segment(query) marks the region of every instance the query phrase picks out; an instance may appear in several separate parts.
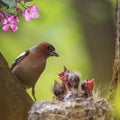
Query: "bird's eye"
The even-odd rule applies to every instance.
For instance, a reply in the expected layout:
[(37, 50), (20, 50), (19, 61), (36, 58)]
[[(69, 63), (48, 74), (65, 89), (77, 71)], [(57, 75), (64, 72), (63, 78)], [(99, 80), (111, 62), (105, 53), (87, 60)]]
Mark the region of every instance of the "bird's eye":
[(47, 50), (48, 49), (52, 51), (56, 49), (52, 46), (47, 46)]
[(50, 46), (47, 46), (47, 49), (50, 49)]
[(86, 86), (85, 82), (84, 81), (81, 85), (81, 87), (83, 90)]

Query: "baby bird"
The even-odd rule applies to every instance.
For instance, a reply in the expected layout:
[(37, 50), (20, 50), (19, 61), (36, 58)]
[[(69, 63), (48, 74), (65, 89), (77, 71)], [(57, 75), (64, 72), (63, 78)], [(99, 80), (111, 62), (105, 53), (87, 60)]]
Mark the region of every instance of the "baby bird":
[(85, 80), (81, 83), (81, 89), (85, 92), (85, 96), (88, 97), (92, 96), (92, 92), (94, 85), (94, 79), (90, 80), (87, 79)]
[(54, 82), (53, 91), (53, 92), (57, 99), (58, 98), (60, 100), (62, 100), (66, 92), (66, 89), (63, 83), (57, 83), (59, 82), (55, 80)]
[(58, 57), (59, 56), (57, 52), (56, 52), (54, 47), (50, 43), (44, 42), (42, 43), (40, 43), (19, 55), (14, 62), (11, 67), (11, 69), (14, 74), (23, 86), (25, 88), (31, 88), (32, 86), (32, 94), (35, 100), (36, 100), (35, 94), (35, 90), (34, 88), (37, 81), (40, 76), (44, 70), (46, 66), (46, 61), (49, 56), (54, 56)]
[(65, 86), (67, 90), (67, 91), (72, 90), (78, 90), (80, 79), (80, 77), (78, 73), (71, 70), (68, 70), (65, 66), (63, 71), (59, 73), (59, 76)]

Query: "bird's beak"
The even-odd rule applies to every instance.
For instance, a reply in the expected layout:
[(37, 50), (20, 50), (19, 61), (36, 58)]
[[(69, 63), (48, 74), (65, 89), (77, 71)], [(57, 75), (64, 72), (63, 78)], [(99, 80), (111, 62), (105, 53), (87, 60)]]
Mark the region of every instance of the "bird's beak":
[(60, 57), (59, 56), (59, 54), (55, 51), (53, 51), (49, 54), (52, 56)]
[(93, 79), (89, 81), (86, 81), (87, 87), (87, 91), (91, 97), (92, 94), (92, 92), (94, 85), (94, 79)]

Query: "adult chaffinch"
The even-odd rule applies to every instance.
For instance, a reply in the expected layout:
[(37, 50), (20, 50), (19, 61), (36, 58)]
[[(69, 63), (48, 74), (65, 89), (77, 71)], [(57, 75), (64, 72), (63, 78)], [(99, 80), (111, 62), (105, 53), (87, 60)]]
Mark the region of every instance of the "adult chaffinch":
[(32, 87), (32, 94), (35, 100), (36, 100), (35, 94), (35, 90), (34, 88), (37, 81), (40, 76), (44, 70), (46, 65), (46, 61), (49, 56), (54, 56), (58, 57), (59, 56), (57, 52), (56, 52), (54, 47), (49, 43), (45, 42), (41, 43), (40, 43), (34, 46), (28, 50), (19, 55), (15, 60), (11, 67), (12, 72), (14, 73), (17, 78), (23, 86), (24, 88), (28, 88)]

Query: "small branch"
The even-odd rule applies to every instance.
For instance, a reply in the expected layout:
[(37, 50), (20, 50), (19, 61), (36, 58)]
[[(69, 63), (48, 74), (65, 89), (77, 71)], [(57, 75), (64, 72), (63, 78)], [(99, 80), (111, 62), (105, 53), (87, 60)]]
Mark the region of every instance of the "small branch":
[(115, 92), (117, 87), (120, 83), (120, 1), (118, 0), (116, 0), (116, 12), (115, 10), (116, 18), (116, 37), (115, 52), (115, 56), (113, 68), (113, 73), (112, 78), (111, 85), (110, 89), (112, 93), (111, 92), (111, 96), (115, 95), (114, 92)]
[(27, 9), (25, 6), (25, 4), (23, 5), (20, 0), (19, 4), (25, 9)]

